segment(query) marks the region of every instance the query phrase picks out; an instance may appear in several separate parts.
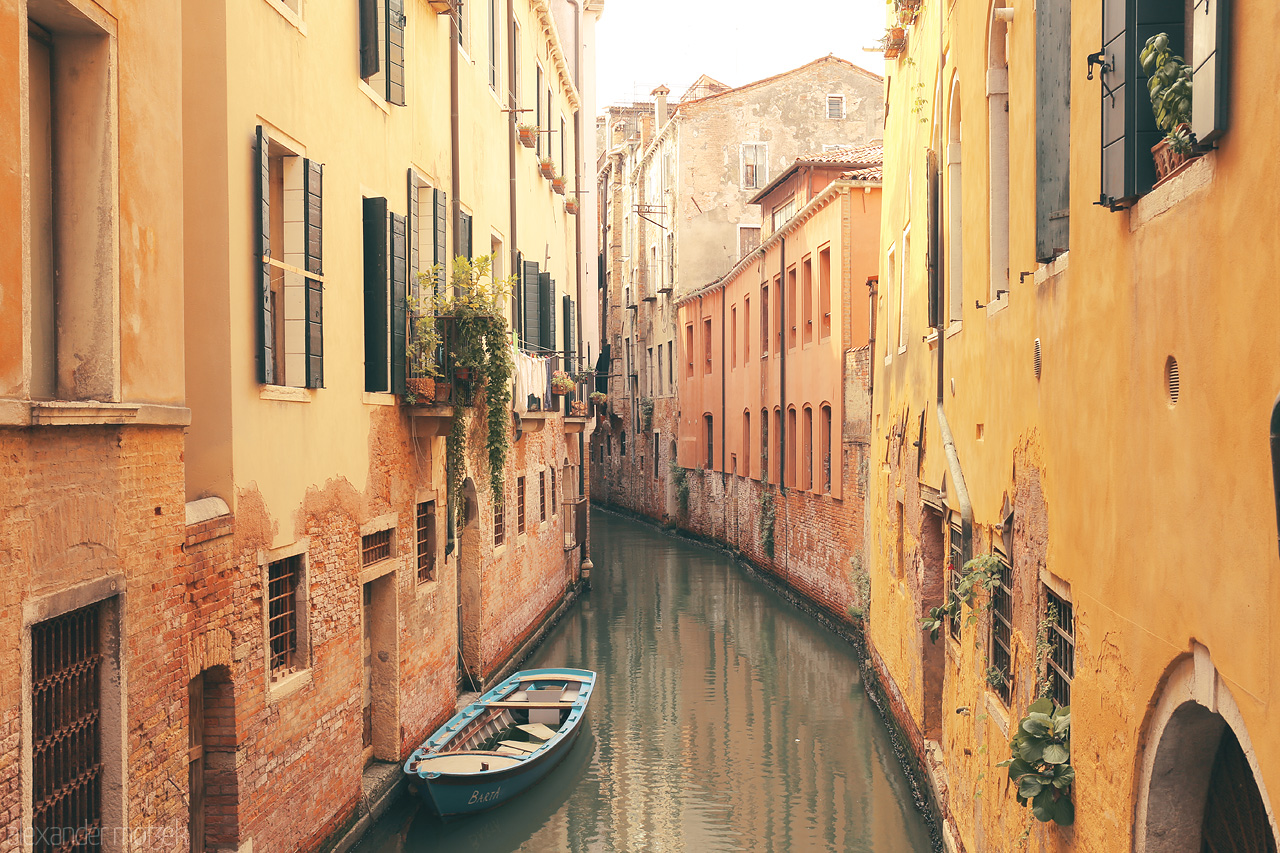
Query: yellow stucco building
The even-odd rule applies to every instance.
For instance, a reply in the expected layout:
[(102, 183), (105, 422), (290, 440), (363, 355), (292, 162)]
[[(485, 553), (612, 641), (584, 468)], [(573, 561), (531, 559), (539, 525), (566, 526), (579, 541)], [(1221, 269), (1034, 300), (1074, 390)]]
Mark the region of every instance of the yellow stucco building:
[[(1279, 606), (1274, 449), (1280, 373), (1276, 350), (1280, 295), (1265, 279), (1280, 252), (1277, 162), (1266, 147), (1280, 120), (1273, 92), (1280, 65), (1267, 42), (1280, 22), (1274, 3), (1140, 0), (921, 3), (901, 0), (890, 9), (881, 262), (876, 304), (869, 540), (872, 595), (868, 637), (895, 710), (934, 786), (948, 850), (1016, 850), (1025, 830), (1030, 850), (1169, 851), (1277, 849), (1274, 798), (1280, 789), (1279, 711), (1271, 685), (1280, 668), (1269, 627)], [(1020, 803), (1002, 761), (1033, 698), (1046, 694), (1071, 708), (1070, 760), (1075, 782), (1043, 803), (1073, 823), (1041, 823)], [(1195, 72), (1192, 128), (1201, 144), (1182, 171), (1157, 184), (1150, 148), (1159, 140), (1138, 55), (1149, 36), (1166, 31)], [(920, 621), (951, 599), (969, 559), (987, 554), (991, 588), (943, 618), (934, 643)]]

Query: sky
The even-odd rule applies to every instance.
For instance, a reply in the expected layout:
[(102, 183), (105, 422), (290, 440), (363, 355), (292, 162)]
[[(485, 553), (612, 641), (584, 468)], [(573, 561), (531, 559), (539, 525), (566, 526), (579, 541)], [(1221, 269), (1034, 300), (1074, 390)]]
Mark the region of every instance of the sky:
[(669, 86), (674, 101), (703, 73), (734, 87), (795, 68), (830, 53), (880, 75), (885, 64), (881, 54), (863, 51), (885, 33), (886, 0), (622, 0), (606, 0), (597, 29), (597, 111), (611, 104), (631, 102), (633, 94), (645, 99), (660, 83)]

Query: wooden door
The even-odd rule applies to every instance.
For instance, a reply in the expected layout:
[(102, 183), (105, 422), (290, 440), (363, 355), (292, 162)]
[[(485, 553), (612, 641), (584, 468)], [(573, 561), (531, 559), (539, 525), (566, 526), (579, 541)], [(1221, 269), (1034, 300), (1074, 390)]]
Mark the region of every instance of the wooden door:
[(189, 825), (191, 853), (205, 853), (205, 761), (204, 738), (205, 721), (204, 706), (204, 674), (200, 673), (189, 682)]

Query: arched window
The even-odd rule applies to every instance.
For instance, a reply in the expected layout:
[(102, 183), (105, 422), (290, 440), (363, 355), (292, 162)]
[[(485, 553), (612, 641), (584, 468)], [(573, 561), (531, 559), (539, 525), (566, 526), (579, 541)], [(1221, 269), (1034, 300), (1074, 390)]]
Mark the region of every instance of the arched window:
[(805, 405), (803, 412), (803, 427), (799, 439), (802, 443), (800, 465), (798, 472), (798, 479), (799, 487), (806, 490), (813, 491), (813, 413), (811, 405)]
[(1278, 398), (1273, 409), (1270, 440), (1273, 468), (1273, 484), (1276, 506), (1278, 542), (1280, 542), (1280, 398)]
[(743, 460), (741, 474), (745, 477), (750, 477), (751, 440), (750, 425), (750, 411), (744, 411), (743, 418), (742, 453)]
[(821, 409), (820, 426), (820, 448), (822, 463), (822, 493), (831, 493), (833, 460), (832, 453), (832, 411), (830, 405), (823, 405)]
[(711, 469), (714, 464), (714, 441), (713, 418), (710, 413), (706, 413), (703, 417), (705, 434), (706, 457), (704, 468)]
[(773, 445), (771, 449), (770, 481), (781, 485), (780, 473), (782, 468), (783, 450), (783, 431), (782, 414), (779, 407), (775, 407), (773, 411), (773, 428), (774, 432)]
[(1006, 52), (1007, 22), (996, 16), (996, 8), (993, 4), (989, 27), (987, 75), (988, 146), (989, 166), (989, 237), (990, 277), (988, 299), (993, 301), (995, 292), (1009, 289), (1009, 233), (1010, 181), (1009, 158), (1009, 74)]
[(769, 464), (770, 460), (769, 447), (769, 414), (767, 409), (762, 409), (760, 421), (760, 479), (762, 483), (768, 483), (770, 478), (770, 471)]
[(786, 454), (787, 469), (785, 473), (785, 482), (788, 487), (795, 488), (797, 481), (797, 412), (794, 406), (788, 408), (788, 415), (786, 441)]

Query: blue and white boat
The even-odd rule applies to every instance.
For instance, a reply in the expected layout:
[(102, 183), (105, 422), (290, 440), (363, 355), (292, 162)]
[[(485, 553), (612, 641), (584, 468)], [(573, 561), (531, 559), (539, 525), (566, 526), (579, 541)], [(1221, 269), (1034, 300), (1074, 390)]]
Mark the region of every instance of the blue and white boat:
[(527, 670), (515, 673), (455, 715), (408, 758), (404, 768), (430, 807), (443, 817), (481, 811), (500, 805), (540, 781), (570, 750), (578, 735), (596, 678), (594, 671), (559, 668)]

